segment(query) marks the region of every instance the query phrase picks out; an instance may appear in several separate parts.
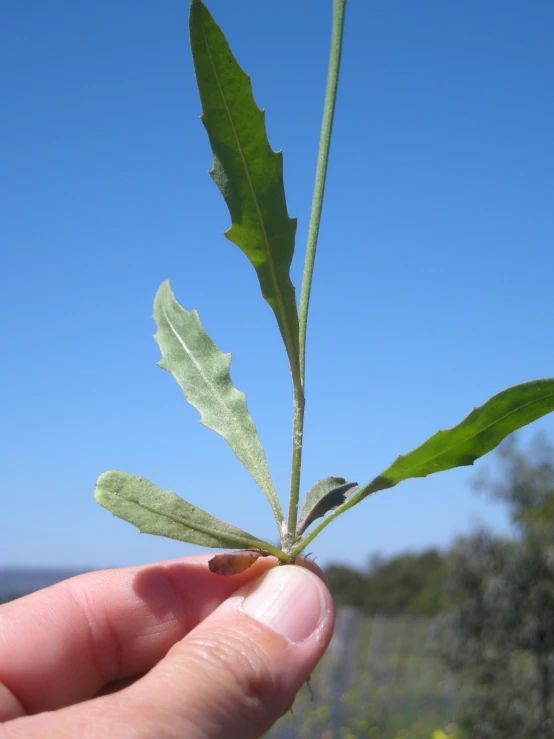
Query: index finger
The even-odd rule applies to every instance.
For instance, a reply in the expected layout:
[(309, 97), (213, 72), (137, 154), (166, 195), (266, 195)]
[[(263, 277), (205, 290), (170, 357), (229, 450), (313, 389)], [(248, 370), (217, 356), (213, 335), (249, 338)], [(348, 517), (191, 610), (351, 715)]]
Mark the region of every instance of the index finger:
[(211, 555), (201, 555), (140, 567), (100, 571), (78, 576), (0, 607), (0, 721), (20, 715), (55, 709), (91, 698), (110, 682), (145, 673), (166, 654), (170, 647), (201, 621), (237, 589), (276, 563), (273, 557), (258, 561), (248, 570), (230, 578), (212, 574), (206, 565)]

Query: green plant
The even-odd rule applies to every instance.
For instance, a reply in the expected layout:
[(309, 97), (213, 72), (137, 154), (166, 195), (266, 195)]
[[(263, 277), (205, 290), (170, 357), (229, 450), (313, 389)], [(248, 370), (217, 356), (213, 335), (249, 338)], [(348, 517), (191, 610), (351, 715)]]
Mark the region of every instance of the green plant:
[[(195, 311), (184, 310), (175, 299), (167, 281), (161, 285), (154, 301), (155, 337), (163, 354), (160, 366), (173, 374), (188, 401), (200, 412), (202, 423), (222, 435), (267, 497), (278, 525), (280, 548), (217, 519), (173, 493), (156, 487), (144, 478), (117, 471), (104, 472), (96, 483), (95, 498), (100, 504), (146, 533), (161, 535), (207, 547), (241, 548), (249, 551), (239, 555), (214, 557), (212, 568), (227, 575), (247, 566), (258, 556), (272, 554), (285, 564), (293, 561), (332, 520), (373, 493), (391, 487), (404, 480), (470, 464), (497, 446), (509, 433), (554, 410), (554, 378), (526, 383), (504, 390), (473, 411), (457, 426), (437, 433), (408, 454), (399, 456), (388, 468), (361, 488), (341, 477), (326, 477), (310, 489), (298, 514), (305, 406), (304, 387), (307, 316), (326, 176), (340, 64), (346, 0), (333, 0), (333, 24), (328, 78), (312, 208), (300, 298), (298, 308), (289, 272), (295, 244), (296, 221), (288, 216), (283, 181), (282, 154), (271, 149), (266, 134), (263, 112), (255, 105), (249, 78), (237, 64), (224, 36), (201, 0), (190, 0), (190, 36), (194, 66), (203, 110), (202, 117), (214, 156), (211, 174), (230, 210), (231, 226), (225, 235), (244, 252), (256, 271), (262, 294), (275, 315), (290, 363), (294, 399), (291, 478), (288, 511), (285, 516), (268, 468), (265, 455), (243, 393), (234, 388), (229, 372), (230, 355), (221, 353), (205, 332)], [(323, 519), (308, 533), (308, 529), (318, 519)]]

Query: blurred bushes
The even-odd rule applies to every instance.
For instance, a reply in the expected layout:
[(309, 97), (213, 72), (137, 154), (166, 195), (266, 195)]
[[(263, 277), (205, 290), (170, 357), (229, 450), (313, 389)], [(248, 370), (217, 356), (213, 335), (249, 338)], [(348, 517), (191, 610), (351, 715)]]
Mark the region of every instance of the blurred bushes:
[(434, 638), (436, 651), (463, 683), (465, 695), (460, 707), (459, 723), (473, 739), (530, 739), (554, 737), (554, 515), (554, 449), (539, 436), (526, 453), (522, 452), (513, 438), (497, 453), (498, 475), (496, 479), (485, 475), (478, 480), (478, 487), (508, 506), (517, 535), (512, 540), (499, 540), (482, 531), (457, 542), (450, 554), (450, 566), (446, 585), (456, 604), (437, 621)]
[(337, 605), (353, 606), (368, 614), (407, 615), (431, 617), (445, 610), (450, 603), (445, 593), (445, 581), (448, 570), (447, 557), (434, 548), (419, 554), (408, 553), (388, 559), (373, 557), (366, 572), (361, 572), (343, 565), (330, 565), (325, 571), (329, 586)]
[(367, 614), (437, 617), (431, 633), (431, 646), (456, 679), (458, 693), (456, 719), (463, 736), (475, 739), (554, 739), (554, 447), (539, 435), (525, 451), (521, 449), (515, 436), (510, 438), (496, 452), (493, 476), (485, 470), (475, 481), (475, 487), (508, 508), (515, 534), (511, 539), (496, 538), (486, 531), (480, 531), (456, 541), (448, 551), (428, 550), (419, 554), (405, 554), (388, 559), (374, 557), (365, 571), (357, 571), (344, 566), (332, 565), (325, 572), (337, 604), (353, 606)]

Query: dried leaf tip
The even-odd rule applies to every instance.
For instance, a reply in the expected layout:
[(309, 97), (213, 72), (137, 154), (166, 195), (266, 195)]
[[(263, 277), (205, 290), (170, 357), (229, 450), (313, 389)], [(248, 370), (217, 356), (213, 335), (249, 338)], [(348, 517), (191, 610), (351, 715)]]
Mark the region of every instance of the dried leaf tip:
[(243, 550), (243, 551), (219, 554), (209, 560), (208, 565), (211, 572), (222, 576), (230, 576), (241, 573), (253, 565), (255, 561), (261, 557), (270, 556), (270, 553), (263, 550)]

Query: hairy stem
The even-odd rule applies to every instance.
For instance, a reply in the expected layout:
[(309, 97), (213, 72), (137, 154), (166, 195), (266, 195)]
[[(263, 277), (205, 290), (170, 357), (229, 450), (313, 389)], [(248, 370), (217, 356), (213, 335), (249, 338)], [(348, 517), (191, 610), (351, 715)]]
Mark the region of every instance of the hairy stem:
[(264, 541), (261, 549), (268, 552), (274, 556), (278, 559), (283, 563), (290, 563), (290, 556), (277, 547), (270, 544)]
[(292, 457), (290, 493), (286, 539), (283, 548), (288, 554), (294, 544), (296, 537), (296, 531), (300, 485), (304, 415), (304, 398), (295, 393), (294, 403), (293, 420)]
[(309, 301), (322, 208), (338, 84), (346, 4), (347, 0), (333, 0), (333, 13), (330, 55), (319, 148), (303, 275), (299, 308), (300, 366), (302, 388), (295, 387), (292, 450), (292, 466), (287, 529), (283, 537), (283, 547), (289, 554), (295, 542), (300, 483), (304, 419), (304, 395), (306, 332)]

